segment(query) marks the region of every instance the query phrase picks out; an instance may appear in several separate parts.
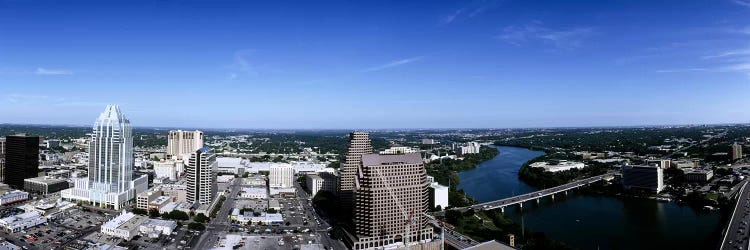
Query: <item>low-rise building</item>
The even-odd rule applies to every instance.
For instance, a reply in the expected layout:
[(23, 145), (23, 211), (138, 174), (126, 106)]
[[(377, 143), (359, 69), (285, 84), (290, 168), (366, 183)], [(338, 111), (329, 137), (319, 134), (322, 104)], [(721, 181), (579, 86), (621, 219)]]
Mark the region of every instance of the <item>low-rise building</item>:
[(529, 165), (530, 167), (535, 168), (541, 168), (549, 172), (557, 172), (569, 170), (574, 169), (582, 169), (585, 167), (585, 163), (562, 160), (559, 161), (541, 162), (535, 162)]
[(708, 182), (713, 176), (713, 171), (709, 169), (710, 170), (694, 170), (686, 173), (686, 177), (687, 181), (692, 182)]
[(157, 189), (144, 192), (142, 192), (136, 195), (136, 208), (140, 209), (147, 210), (150, 202), (154, 200), (158, 197), (162, 196), (162, 191), (158, 190), (158, 187)]
[(264, 199), (268, 198), (268, 194), (266, 188), (260, 188), (250, 187), (248, 188), (242, 188), (240, 193), (239, 194), (241, 198), (254, 199)]
[(0, 226), (7, 232), (18, 232), (47, 222), (47, 218), (43, 216), (39, 212), (35, 211), (32, 211), (12, 216), (7, 217), (0, 219)]
[(266, 180), (265, 176), (261, 175), (256, 175), (254, 176), (250, 176), (247, 178), (243, 178), (243, 183), (244, 185), (253, 186), (266, 186)]
[(419, 148), (415, 148), (399, 146), (397, 147), (391, 147), (380, 152), (380, 154), (401, 154), (412, 153), (416, 153), (420, 152)]
[(270, 199), (268, 202), (268, 209), (273, 209), (277, 211), (281, 211), (281, 205), (278, 199)]
[(148, 209), (154, 209), (159, 210), (169, 203), (172, 202), (173, 199), (169, 196), (160, 196), (148, 203)]
[(186, 202), (187, 200), (187, 186), (183, 184), (166, 184), (161, 186), (161, 190), (164, 196), (169, 196), (173, 198), (175, 202)]
[(156, 219), (145, 219), (139, 227), (139, 232), (143, 235), (145, 235), (151, 238), (157, 238), (161, 235), (170, 235), (177, 226), (177, 223), (173, 221)]
[(169, 213), (175, 210), (179, 207), (180, 203), (172, 202), (166, 203), (163, 207), (159, 208), (159, 213), (163, 214), (165, 213)]
[(109, 221), (103, 224), (100, 229), (101, 233), (107, 235), (127, 240), (129, 240), (136, 236), (138, 231), (139, 227), (146, 218), (142, 216), (136, 215), (130, 212), (125, 212), (124, 209), (121, 214)]
[(26, 192), (18, 190), (13, 190), (0, 195), (0, 205), (6, 205), (22, 201), (28, 200), (30, 195)]
[(217, 183), (229, 183), (234, 180), (234, 175), (221, 175), (217, 176)]
[(24, 180), (24, 190), (28, 192), (39, 194), (48, 194), (58, 192), (65, 189), (69, 188), (69, 184), (67, 180), (52, 178), (46, 176), (42, 177), (29, 178)]

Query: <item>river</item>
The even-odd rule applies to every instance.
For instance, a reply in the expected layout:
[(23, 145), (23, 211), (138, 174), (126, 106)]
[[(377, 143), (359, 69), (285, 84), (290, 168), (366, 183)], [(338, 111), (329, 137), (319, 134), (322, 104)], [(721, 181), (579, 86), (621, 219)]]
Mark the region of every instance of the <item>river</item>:
[[(558, 195), (554, 201), (545, 197), (539, 205), (529, 201), (525, 204), (522, 211), (516, 206), (505, 210), (506, 215), (529, 230), (543, 232), (550, 238), (564, 242), (570, 246), (583, 249), (716, 249), (720, 228), (720, 212), (697, 211), (689, 207), (670, 202), (662, 202), (644, 199), (623, 198), (594, 196), (571, 193), (567, 196)], [(492, 159), (481, 163), (477, 168), (459, 173), (461, 182), (458, 187), (480, 202), (495, 200), (533, 191), (538, 190), (517, 179), (518, 171), (522, 164), (545, 153), (516, 147), (497, 147), (500, 151), (499, 155)]]

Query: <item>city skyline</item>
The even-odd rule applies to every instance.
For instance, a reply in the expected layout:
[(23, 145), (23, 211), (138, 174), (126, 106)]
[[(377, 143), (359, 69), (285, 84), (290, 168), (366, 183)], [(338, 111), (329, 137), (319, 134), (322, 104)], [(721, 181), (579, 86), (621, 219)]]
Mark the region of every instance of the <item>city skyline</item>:
[[(686, 2), (608, 2), (578, 3), (502, 1), (416, 2), (395, 5), (377, 2), (277, 3), (246, 3), (228, 2), (208, 8), (200, 3), (163, 2), (136, 6), (124, 3), (51, 3), (0, 2), (0, 56), (0, 122), (17, 124), (90, 125), (92, 115), (108, 103), (118, 103), (140, 127), (161, 127), (265, 129), (455, 128), (582, 127), (746, 123), (750, 120), (744, 93), (750, 92), (749, 4), (742, 0)], [(183, 105), (185, 100), (196, 100), (196, 105)]]

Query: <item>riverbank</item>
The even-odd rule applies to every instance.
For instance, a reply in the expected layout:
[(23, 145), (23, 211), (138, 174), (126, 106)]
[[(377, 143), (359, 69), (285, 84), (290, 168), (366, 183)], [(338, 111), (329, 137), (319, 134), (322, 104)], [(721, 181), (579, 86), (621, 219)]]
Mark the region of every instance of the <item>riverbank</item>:
[[(559, 196), (554, 199), (546, 198), (537, 203), (525, 204), (522, 210), (515, 206), (507, 208), (502, 216), (517, 225), (524, 225), (524, 230), (518, 229), (518, 233), (526, 232), (525, 238), (530, 239), (535, 235), (529, 231), (541, 231), (543, 236), (564, 242), (569, 247), (585, 249), (594, 249), (598, 247), (605, 249), (631, 249), (676, 248), (699, 249), (713, 248), (721, 229), (719, 213), (710, 211), (698, 210), (673, 202), (666, 202), (647, 199), (637, 199), (590, 193), (585, 188), (565, 196)], [(522, 165), (544, 154), (544, 152), (528, 150), (524, 148), (497, 146), (502, 153), (493, 159), (480, 163), (477, 168), (460, 172), (461, 183), (457, 188), (464, 190), (466, 194), (481, 202), (505, 198), (538, 190), (518, 178), (518, 174)], [(516, 234), (516, 242), (520, 244), (523, 239)], [(507, 242), (507, 236), (502, 235), (501, 240)], [(614, 230), (601, 230), (607, 228)], [(638, 241), (631, 239), (644, 239)]]

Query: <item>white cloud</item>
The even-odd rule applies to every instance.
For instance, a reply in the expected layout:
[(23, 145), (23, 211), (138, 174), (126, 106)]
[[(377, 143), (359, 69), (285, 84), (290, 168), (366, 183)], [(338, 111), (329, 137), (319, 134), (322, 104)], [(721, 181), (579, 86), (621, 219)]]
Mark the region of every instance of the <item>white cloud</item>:
[(416, 57), (406, 58), (390, 62), (389, 62), (385, 64), (373, 67), (368, 68), (363, 71), (367, 72), (378, 71), (386, 69), (400, 66), (421, 60), (424, 57), (418, 56), (420, 57)]
[(724, 52), (718, 54), (706, 56), (703, 57), (703, 59), (709, 59), (724, 58), (738, 56), (746, 56), (750, 55), (750, 49), (746, 49), (744, 50), (736, 50)]
[(501, 0), (476, 0), (446, 16), (442, 17), (441, 22), (443, 24), (449, 24), (461, 17), (473, 18), (480, 15), (485, 12), (499, 7), (502, 2)]
[(537, 21), (533, 21), (523, 26), (509, 26), (505, 28), (502, 34), (495, 36), (495, 38), (518, 47), (530, 42), (539, 42), (551, 45), (560, 49), (574, 49), (582, 46), (584, 40), (593, 34), (594, 29), (589, 27), (579, 27), (568, 29), (554, 30), (543, 26), (541, 22)]
[(681, 69), (676, 69), (658, 70), (655, 72), (659, 73), (672, 73), (691, 72), (712, 71), (713, 70), (709, 68), (685, 68)]
[(750, 0), (733, 0), (734, 3), (745, 7), (749, 7), (750, 9)]
[(35, 70), (34, 74), (41, 75), (72, 75), (73, 73), (71, 71), (62, 69), (52, 69), (42, 68), (40, 67)]

